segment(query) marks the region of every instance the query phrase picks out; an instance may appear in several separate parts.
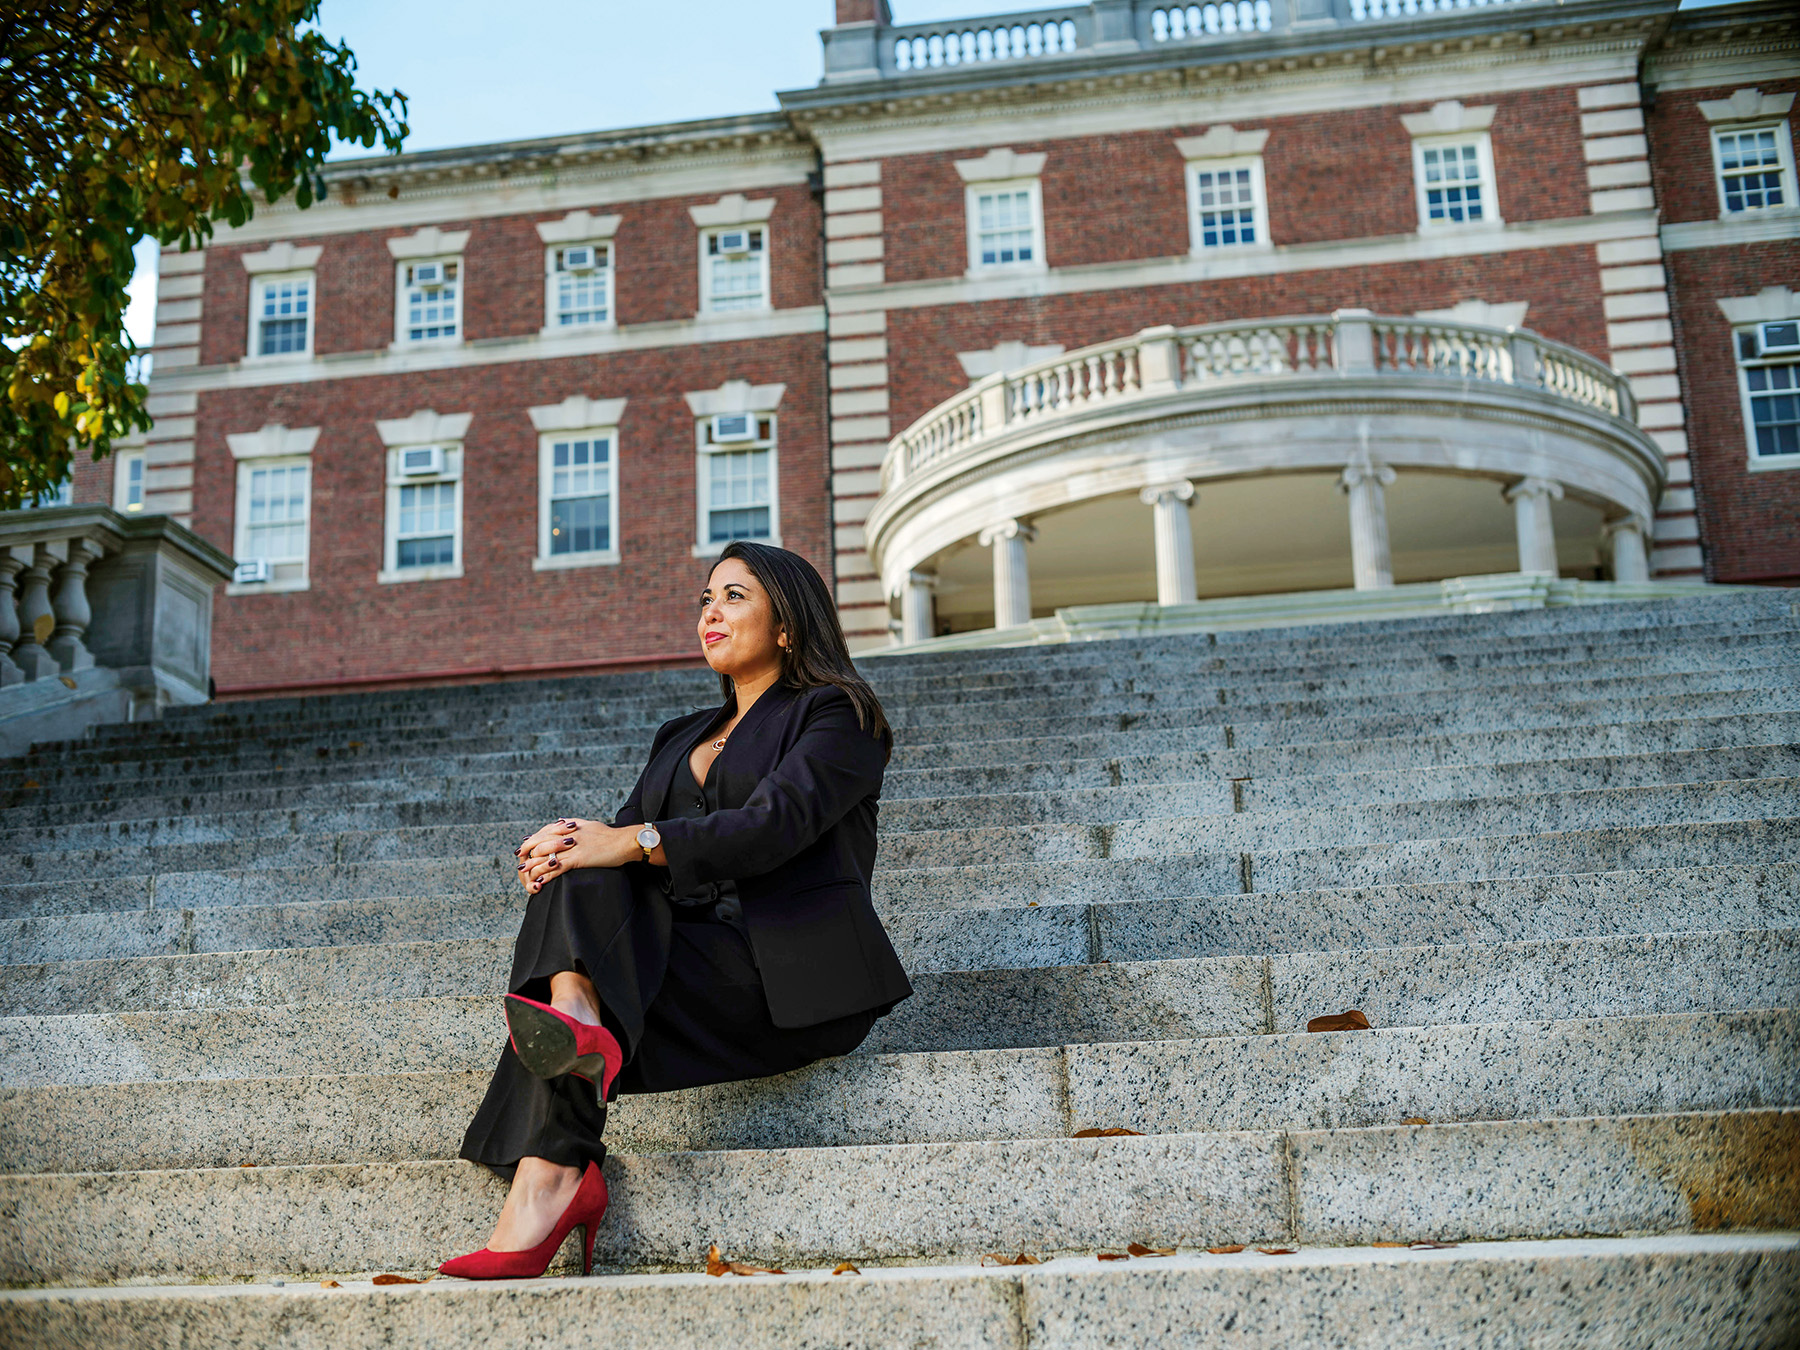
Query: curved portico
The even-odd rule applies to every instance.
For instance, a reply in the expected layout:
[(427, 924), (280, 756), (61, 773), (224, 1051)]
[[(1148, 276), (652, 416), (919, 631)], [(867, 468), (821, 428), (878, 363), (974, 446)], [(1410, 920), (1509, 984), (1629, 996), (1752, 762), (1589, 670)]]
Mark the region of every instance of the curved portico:
[[(1662, 454), (1637, 426), (1627, 381), (1590, 356), (1529, 331), (1346, 310), (1331, 315), (1154, 329), (990, 376), (932, 410), (892, 441), (865, 532), (889, 601), (901, 601), (904, 641), (917, 641), (934, 630), (928, 614), (944, 558), (992, 549), (996, 627), (1030, 619), (1026, 542), (1043, 526), (1036, 560), (1079, 570), (1083, 548), (1150, 548), (1156, 577), (1144, 594), (1083, 596), (1085, 600), (1149, 600), (1168, 605), (1196, 599), (1195, 558), (1208, 559), (1209, 537), (1189, 524), (1196, 499), (1236, 491), (1236, 549), (1249, 589), (1280, 590), (1278, 556), (1284, 547), (1313, 546), (1329, 532), (1305, 521), (1332, 485), (1348, 530), (1342, 579), (1363, 590), (1393, 586), (1395, 567), (1387, 498), (1397, 482), (1435, 481), (1416, 509), (1476, 517), (1483, 528), (1511, 530), (1520, 572), (1556, 572), (1558, 515), (1599, 534), (1614, 579), (1645, 579), (1645, 536), (1667, 474)], [(1092, 519), (1089, 541), (1055, 522)]]

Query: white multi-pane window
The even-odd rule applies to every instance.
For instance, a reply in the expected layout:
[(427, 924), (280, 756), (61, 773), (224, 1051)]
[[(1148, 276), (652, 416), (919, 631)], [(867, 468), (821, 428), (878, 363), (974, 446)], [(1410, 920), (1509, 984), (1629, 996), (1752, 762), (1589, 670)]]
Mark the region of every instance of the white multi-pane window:
[(1421, 225), (1432, 226), (1484, 222), (1492, 217), (1492, 188), (1485, 140), (1470, 140), (1447, 142), (1415, 142), (1416, 169)]
[(145, 456), (143, 450), (119, 452), (115, 458), (114, 504), (116, 510), (129, 513), (141, 513), (144, 507), (145, 469)]
[(309, 273), (289, 276), (255, 276), (252, 283), (252, 313), (250, 354), (254, 357), (306, 356), (312, 352), (312, 322), (314, 306), (314, 277)]
[(726, 543), (739, 539), (779, 542), (776, 470), (776, 419), (772, 414), (724, 413), (702, 419), (699, 425), (699, 526), (701, 551), (714, 552)]
[(443, 341), (459, 340), (461, 336), (462, 263), (460, 258), (438, 258), (429, 260), (409, 261), (400, 264), (400, 314), (399, 337), (406, 342)]
[(759, 223), (703, 231), (701, 239), (704, 310), (722, 312), (766, 309), (770, 306), (767, 239), (767, 227)]
[(461, 491), (462, 448), (458, 445), (403, 445), (389, 449), (384, 567), (377, 578), (381, 583), (461, 577), (462, 514)]
[(967, 202), (971, 269), (1014, 268), (1041, 268), (1044, 264), (1039, 186), (1036, 181), (970, 185)]
[(396, 570), (402, 570), (449, 565), (454, 562), (457, 521), (457, 484), (452, 481), (400, 485), (396, 531)]
[(1213, 249), (1264, 245), (1268, 242), (1261, 158), (1233, 162), (1217, 161), (1194, 161), (1189, 164), (1190, 230), (1194, 253)]
[(237, 504), (234, 552), (236, 565), (234, 588), (265, 590), (297, 589), (306, 586), (308, 569), (311, 471), (310, 458), (296, 457), (284, 459), (243, 459), (238, 462)]
[(609, 428), (547, 433), (540, 438), (540, 565), (550, 567), (617, 561), (616, 433)]
[(1800, 319), (1758, 323), (1735, 334), (1743, 409), (1752, 467), (1800, 467)]
[(559, 246), (547, 250), (549, 328), (553, 330), (584, 326), (608, 325), (613, 322), (611, 244), (603, 242)]
[(1723, 214), (1729, 216), (1752, 212), (1792, 208), (1795, 204), (1792, 149), (1786, 121), (1759, 126), (1733, 126), (1713, 129), (1713, 141)]

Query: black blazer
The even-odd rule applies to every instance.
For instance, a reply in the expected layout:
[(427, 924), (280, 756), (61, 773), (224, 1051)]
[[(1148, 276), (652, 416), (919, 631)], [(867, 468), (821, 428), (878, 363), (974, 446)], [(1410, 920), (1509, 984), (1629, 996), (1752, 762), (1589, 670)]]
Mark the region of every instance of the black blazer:
[(703, 727), (719, 718), (721, 708), (702, 710), (669, 721), (658, 728), (646, 768), (614, 819), (617, 825), (657, 824), (676, 894), (689, 893), (705, 882), (735, 880), (772, 1019), (779, 1027), (802, 1027), (873, 1008), (885, 1010), (912, 993), (910, 982), (873, 909), (870, 885), (876, 850), (877, 805), (886, 761), (881, 743), (858, 723), (853, 703), (843, 691), (828, 685), (801, 690), (778, 686), (763, 693), (730, 736), (711, 773), (720, 809), (698, 819), (660, 819), (679, 762)]

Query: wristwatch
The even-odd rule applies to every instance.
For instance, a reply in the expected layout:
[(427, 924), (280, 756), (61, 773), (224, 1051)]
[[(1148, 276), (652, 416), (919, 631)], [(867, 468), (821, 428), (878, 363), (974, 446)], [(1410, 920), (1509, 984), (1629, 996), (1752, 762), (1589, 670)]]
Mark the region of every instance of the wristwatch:
[(661, 836), (653, 824), (647, 824), (638, 831), (635, 837), (643, 854), (643, 859), (646, 863), (650, 862), (652, 853), (661, 843)]

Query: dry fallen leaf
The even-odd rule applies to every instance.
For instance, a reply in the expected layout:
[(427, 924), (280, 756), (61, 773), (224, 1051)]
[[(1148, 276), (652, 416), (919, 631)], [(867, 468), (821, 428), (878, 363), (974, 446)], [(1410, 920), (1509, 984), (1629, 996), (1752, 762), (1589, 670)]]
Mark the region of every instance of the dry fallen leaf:
[(1409, 1244), (1401, 1242), (1385, 1241), (1375, 1241), (1370, 1244), (1377, 1248), (1406, 1248)]
[(711, 1276), (721, 1277), (727, 1273), (728, 1268), (722, 1257), (716, 1244), (712, 1244), (709, 1248), (706, 1266), (706, 1273)]
[(729, 1273), (741, 1276), (749, 1276), (787, 1273), (779, 1268), (760, 1267), (749, 1263), (723, 1260), (716, 1244), (712, 1244), (709, 1248), (706, 1270), (709, 1275), (719, 1277)]
[(62, 675), (58, 677), (61, 683), (66, 687), (72, 690), (76, 688), (77, 684), (76, 680), (66, 675)]
[(1131, 1136), (1136, 1137), (1141, 1137), (1141, 1132), (1121, 1127), (1111, 1127), (1103, 1128), (1091, 1127), (1076, 1132), (1072, 1138), (1081, 1139), (1123, 1137)]
[(1280, 1247), (1259, 1247), (1255, 1249), (1262, 1254), (1271, 1255), (1276, 1255), (1295, 1254), (1295, 1249)]
[(1125, 1253), (1108, 1252), (1103, 1251), (1096, 1254), (1097, 1260), (1102, 1261), (1117, 1261), (1130, 1259)]
[(985, 1266), (991, 1263), (996, 1266), (1024, 1266), (1041, 1264), (1040, 1260), (1022, 1252), (1018, 1252), (1014, 1257), (1009, 1258), (1000, 1253), (987, 1253), (982, 1255), (978, 1264)]
[(1212, 1254), (1233, 1254), (1240, 1253), (1245, 1250), (1243, 1244), (1230, 1244), (1226, 1245), (1208, 1247), (1207, 1251)]
[(258, 1165), (253, 1162), (243, 1162), (239, 1164), (240, 1168), (252, 1168)]
[(1403, 1119), (1401, 1123), (1408, 1126), (1420, 1126), (1429, 1125), (1430, 1121), (1426, 1118), (1421, 1116), (1410, 1116)]
[(1028, 903), (1028, 907), (1039, 907), (1039, 902), (1033, 901)]
[(38, 789), (41, 785), (35, 780), (27, 780), (22, 785), (24, 789)]
[(421, 1284), (425, 1281), (399, 1275), (383, 1273), (373, 1277), (372, 1284), (379, 1286), (405, 1285)]
[(832, 1272), (833, 1275), (852, 1274), (859, 1274), (863, 1272), (852, 1262), (847, 1260), (839, 1262)]
[(1447, 1249), (1457, 1247), (1458, 1243), (1450, 1243), (1431, 1241), (1423, 1241), (1410, 1244), (1410, 1249), (1417, 1250)]
[(321, 1288), (342, 1288), (341, 1284), (335, 1280), (324, 1280), (320, 1282)]
[(1320, 1016), (1309, 1020), (1305, 1029), (1309, 1032), (1324, 1032), (1362, 1030), (1371, 1029), (1371, 1025), (1365, 1015), (1359, 1009), (1348, 1009), (1341, 1014)]
[(42, 644), (48, 641), (54, 631), (56, 624), (56, 620), (53, 614), (40, 614), (33, 622), (32, 631), (37, 643)]
[(1172, 1247), (1163, 1248), (1151, 1247), (1135, 1241), (1127, 1245), (1128, 1254), (1135, 1257), (1170, 1256), (1176, 1254), (1176, 1248)]

